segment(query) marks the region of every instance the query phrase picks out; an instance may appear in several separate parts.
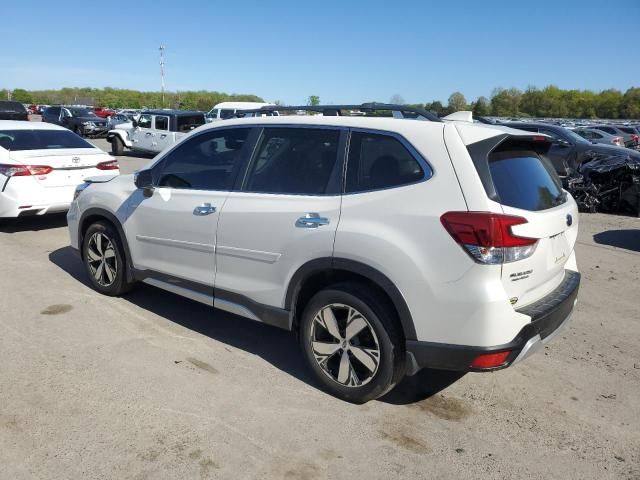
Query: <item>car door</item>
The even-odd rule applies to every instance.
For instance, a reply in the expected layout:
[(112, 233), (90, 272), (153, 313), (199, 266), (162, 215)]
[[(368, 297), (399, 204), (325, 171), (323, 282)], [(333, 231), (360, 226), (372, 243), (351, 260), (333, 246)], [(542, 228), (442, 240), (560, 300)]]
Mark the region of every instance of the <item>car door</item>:
[(157, 114), (154, 118), (154, 130), (152, 133), (152, 147), (154, 152), (160, 152), (162, 151), (172, 144), (170, 136), (169, 127), (170, 117)]
[(212, 297), (215, 274), (215, 247), (218, 216), (240, 169), (249, 156), (252, 129), (247, 127), (214, 129), (203, 132), (178, 145), (161, 158), (152, 168), (152, 182), (151, 197), (140, 188), (131, 197), (127, 206), (127, 220), (123, 223), (135, 268), (145, 272), (149, 276), (185, 288), (198, 291)]
[(219, 224), (216, 257), (216, 276), (215, 305), (224, 308), (230, 302), (253, 306), (260, 304), (283, 308), (287, 284), (295, 272), (305, 263), (314, 259), (332, 257), (334, 240), (340, 214), (342, 169), (344, 153), (345, 133), (336, 128), (265, 127), (262, 131), (240, 191), (231, 191), (222, 211)]
[(135, 149), (147, 151), (152, 151), (152, 135), (153, 131), (152, 128), (153, 116), (150, 114), (142, 114), (139, 118), (136, 126), (130, 135), (134, 150)]

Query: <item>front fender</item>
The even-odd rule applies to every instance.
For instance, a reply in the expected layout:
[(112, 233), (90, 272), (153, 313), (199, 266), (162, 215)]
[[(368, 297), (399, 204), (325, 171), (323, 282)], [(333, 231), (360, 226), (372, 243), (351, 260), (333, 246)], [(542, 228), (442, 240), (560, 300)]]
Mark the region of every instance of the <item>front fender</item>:
[(129, 133), (127, 130), (118, 129), (114, 129), (107, 132), (107, 142), (111, 142), (113, 138), (117, 136), (121, 139), (123, 143), (126, 147), (131, 148), (134, 143), (130, 140)]

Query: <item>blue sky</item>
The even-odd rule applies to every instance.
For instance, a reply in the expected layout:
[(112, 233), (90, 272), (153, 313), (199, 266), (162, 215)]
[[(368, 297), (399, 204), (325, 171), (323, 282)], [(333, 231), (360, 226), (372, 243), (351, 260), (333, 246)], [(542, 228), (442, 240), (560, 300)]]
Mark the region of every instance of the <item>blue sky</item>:
[(257, 94), (270, 101), (280, 100), (290, 104), (303, 103), (310, 94), (319, 95), (324, 103), (358, 103), (371, 100), (386, 101), (398, 93), (408, 102), (446, 101), (450, 93), (459, 89), (470, 101), (481, 95), (490, 96), (493, 87), (543, 86), (552, 83), (564, 88), (600, 89), (640, 86), (640, 44), (637, 37), (640, 19), (640, 0), (596, 1), (402, 1), (355, 0), (289, 1), (144, 0), (103, 2), (80, 1), (25, 0), (3, 4), (0, 37), (4, 39), (0, 62), (0, 88), (59, 88), (65, 86), (111, 87), (160, 90), (158, 46), (166, 45), (166, 82), (168, 90), (200, 89)]

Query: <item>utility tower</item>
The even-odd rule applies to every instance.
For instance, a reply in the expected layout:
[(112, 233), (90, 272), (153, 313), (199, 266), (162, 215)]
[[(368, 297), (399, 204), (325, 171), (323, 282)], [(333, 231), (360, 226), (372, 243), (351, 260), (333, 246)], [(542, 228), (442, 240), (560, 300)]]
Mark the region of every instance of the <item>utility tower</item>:
[(164, 53), (165, 47), (161, 45), (159, 48), (160, 54), (160, 62), (161, 84), (162, 106), (164, 108), (165, 98), (164, 92), (165, 88), (164, 69), (165, 65), (164, 58)]

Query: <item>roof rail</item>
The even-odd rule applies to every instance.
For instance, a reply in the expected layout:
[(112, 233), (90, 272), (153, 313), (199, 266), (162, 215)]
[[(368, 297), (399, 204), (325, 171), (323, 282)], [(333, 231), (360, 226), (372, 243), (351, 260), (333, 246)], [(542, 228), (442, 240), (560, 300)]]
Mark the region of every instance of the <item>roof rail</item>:
[(284, 106), (272, 105), (250, 110), (240, 110), (236, 112), (236, 117), (241, 117), (247, 114), (260, 113), (291, 111), (307, 111), (321, 113), (325, 116), (350, 116), (344, 111), (358, 111), (363, 112), (386, 111), (391, 111), (394, 118), (406, 118), (419, 119), (437, 122), (441, 122), (440, 118), (433, 113), (424, 109), (405, 105), (378, 103), (372, 102), (355, 105), (324, 105)]

